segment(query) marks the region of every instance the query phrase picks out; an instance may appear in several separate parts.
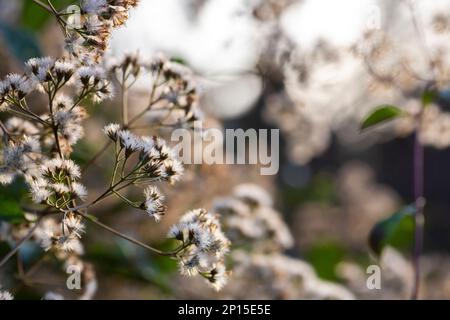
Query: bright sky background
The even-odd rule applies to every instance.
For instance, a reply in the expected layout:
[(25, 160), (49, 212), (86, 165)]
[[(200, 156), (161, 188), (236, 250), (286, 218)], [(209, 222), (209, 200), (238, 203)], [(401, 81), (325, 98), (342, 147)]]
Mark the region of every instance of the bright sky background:
[[(230, 77), (230, 75), (252, 70), (259, 57), (264, 41), (264, 29), (252, 19), (248, 3), (255, 0), (208, 0), (196, 19), (186, 6), (191, 0), (144, 0), (132, 14), (126, 27), (114, 32), (111, 51), (113, 55), (139, 51), (145, 57), (160, 51), (183, 58), (198, 72), (205, 76), (206, 106), (218, 116), (227, 117), (237, 116), (251, 108), (257, 100), (262, 85), (258, 78), (253, 76), (240, 77)], [(392, 10), (384, 10), (386, 5), (392, 4), (391, 0), (305, 0), (300, 3), (292, 6), (282, 18), (282, 28), (294, 43), (307, 53), (320, 39), (326, 39), (329, 43), (338, 47), (347, 47), (354, 43), (373, 20), (379, 18), (381, 24), (385, 23)], [(418, 14), (424, 14), (437, 6), (444, 8), (450, 5), (450, 0), (415, 0), (419, 7)], [(403, 11), (395, 12), (395, 18), (401, 21), (396, 32), (402, 33), (408, 14)]]

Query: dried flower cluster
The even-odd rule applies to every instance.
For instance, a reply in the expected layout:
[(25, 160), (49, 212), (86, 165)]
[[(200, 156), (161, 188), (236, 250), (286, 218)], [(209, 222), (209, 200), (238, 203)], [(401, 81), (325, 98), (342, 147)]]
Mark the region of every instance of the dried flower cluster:
[[(352, 11), (352, 23), (358, 26), (349, 40), (343, 43), (339, 42), (343, 36), (339, 28), (334, 28), (332, 23), (324, 27), (326, 32), (319, 27), (309, 26), (310, 31), (304, 36), (309, 43), (301, 43), (294, 33), (288, 33), (281, 23), (268, 25), (276, 36), (267, 40), (271, 49), (264, 52), (260, 60), (272, 64), (264, 67), (270, 71), (282, 72), (274, 75), (276, 89), (266, 102), (266, 119), (279, 127), (287, 138), (289, 156), (292, 161), (301, 164), (306, 164), (327, 150), (335, 133), (343, 144), (352, 146), (364, 139), (364, 143), (380, 141), (380, 137), (410, 135), (418, 126), (415, 120), (421, 101), (421, 93), (426, 86), (437, 95), (432, 110), (427, 110), (420, 128), (423, 144), (442, 149), (450, 145), (450, 134), (448, 117), (445, 108), (448, 99), (446, 94), (449, 83), (448, 71), (450, 67), (448, 58), (450, 50), (448, 39), (449, 31), (448, 0), (432, 2), (416, 1), (412, 6), (401, 3), (380, 3), (380, 14), (386, 16), (395, 11), (396, 20), (382, 22), (379, 28), (368, 29), (365, 21), (358, 22), (365, 14), (362, 6), (350, 3), (343, 10)], [(363, 135), (359, 134), (360, 120), (378, 106), (387, 103), (397, 106), (409, 113), (408, 117)], [(323, 9), (311, 1), (298, 6), (313, 15)], [(430, 126), (427, 118), (434, 118), (436, 123)], [(337, 20), (338, 25), (345, 25), (344, 21)], [(421, 30), (415, 27), (414, 19)]]
[[(27, 213), (25, 216), (25, 221), (19, 224), (12, 224), (5, 222), (0, 222), (0, 240), (8, 243), (13, 246), (24, 237), (27, 233), (32, 232), (32, 236), (31, 240), (39, 244), (47, 254), (51, 253), (56, 259), (62, 263), (62, 269), (65, 273), (69, 270), (80, 272), (83, 276), (84, 285), (83, 292), (77, 299), (92, 299), (97, 289), (97, 281), (95, 273), (91, 264), (83, 260), (84, 248), (80, 240), (82, 235), (85, 231), (85, 227), (79, 216), (69, 213), (64, 216), (60, 223), (57, 218), (49, 216), (40, 219), (36, 214)], [(60, 300), (65, 298), (60, 294), (50, 292), (45, 295), (44, 299), (52, 299), (58, 296)], [(4, 297), (8, 297), (7, 292)]]
[[(233, 271), (237, 281), (241, 281), (244, 283), (239, 286), (240, 290), (237, 288), (230, 288), (230, 293), (236, 298), (254, 299), (263, 297), (267, 299), (301, 299), (324, 300), (351, 300), (355, 298), (352, 292), (341, 285), (320, 279), (316, 274), (313, 267), (306, 262), (277, 253), (267, 255), (255, 254), (250, 256), (245, 252), (241, 251), (237, 251), (232, 255), (236, 265)], [(242, 287), (248, 288), (249, 291), (243, 292)]]
[[(353, 294), (343, 286), (322, 280), (317, 276), (312, 266), (301, 260), (284, 255), (283, 251), (292, 247), (293, 243), (292, 235), (279, 214), (272, 207), (272, 198), (266, 191), (256, 184), (241, 184), (236, 187), (231, 197), (216, 199), (215, 210), (223, 216), (223, 229), (225, 234), (232, 242), (230, 257), (233, 268), (231, 280), (218, 297), (229, 299), (354, 299)], [(208, 298), (202, 294), (203, 290), (193, 288), (188, 295), (200, 298)]]
[[(103, 129), (107, 136), (115, 143), (116, 157), (115, 167), (111, 181), (110, 193), (116, 194), (126, 203), (136, 208), (144, 210), (150, 216), (159, 221), (164, 213), (166, 207), (163, 203), (164, 197), (160, 192), (156, 186), (149, 186), (144, 191), (145, 200), (139, 203), (133, 202), (120, 194), (120, 190), (131, 184), (146, 184), (161, 181), (167, 181), (170, 183), (174, 183), (180, 179), (183, 173), (183, 166), (174, 153), (167, 145), (163, 139), (156, 137), (138, 136), (127, 130), (123, 130), (119, 124), (109, 124)], [(134, 160), (131, 171), (126, 171), (126, 163), (130, 164)], [(120, 172), (116, 169), (120, 167)]]
[(112, 29), (123, 25), (128, 19), (130, 9), (138, 5), (139, 0), (80, 0), (80, 6), (81, 10), (80, 15), (70, 22), (65, 20), (60, 15), (58, 21), (65, 30), (66, 38), (66, 49), (69, 54), (84, 62), (99, 61), (107, 48)]
[(0, 300), (13, 300), (13, 296), (10, 292), (6, 291), (0, 291)]
[[(128, 125), (132, 125), (143, 115), (148, 122), (156, 124), (161, 127), (174, 127), (178, 126), (193, 127), (194, 121), (203, 119), (203, 115), (198, 106), (199, 100), (199, 86), (192, 71), (185, 66), (177, 62), (167, 59), (164, 55), (160, 54), (151, 59), (142, 59), (139, 55), (125, 55), (122, 59), (114, 58), (108, 58), (107, 63), (110, 72), (122, 88), (138, 91), (150, 87), (152, 88), (146, 107), (128, 121)], [(138, 80), (150, 84), (133, 86)]]
[(289, 230), (282, 219), (279, 213), (272, 208), (272, 200), (269, 194), (257, 185), (249, 184), (243, 184), (236, 187), (232, 196), (227, 198), (219, 199), (215, 202), (214, 210), (222, 215), (224, 227), (228, 236), (234, 244), (247, 243), (252, 243), (255, 251), (268, 251), (288, 248), (293, 245), (293, 240)]
[[(75, 267), (83, 274), (84, 292), (78, 299), (91, 299), (97, 288), (96, 277), (92, 265), (82, 259), (84, 250), (81, 239), (86, 230), (83, 219), (90, 221), (98, 226), (153, 252), (178, 259), (183, 274), (200, 274), (218, 290), (225, 284), (227, 274), (224, 258), (230, 243), (222, 232), (217, 217), (202, 210), (195, 210), (185, 215), (177, 226), (171, 229), (170, 237), (183, 242), (175, 252), (163, 252), (131, 238), (98, 221), (88, 211), (107, 197), (114, 196), (128, 206), (142, 211), (159, 222), (165, 212), (164, 196), (155, 184), (163, 182), (174, 183), (180, 180), (184, 170), (175, 153), (160, 136), (142, 136), (135, 133), (137, 121), (147, 116), (146, 126), (154, 129), (160, 126), (190, 126), (201, 116), (198, 107), (198, 89), (192, 72), (186, 67), (160, 55), (146, 63), (136, 55), (127, 55), (122, 59), (108, 61), (108, 67), (104, 68), (98, 63), (105, 52), (112, 28), (122, 25), (128, 17), (128, 12), (139, 1), (117, 0), (82, 0), (81, 5), (81, 26), (74, 26), (65, 20), (65, 16), (49, 7), (65, 31), (68, 57), (56, 59), (51, 57), (34, 58), (27, 61), (25, 74), (9, 74), (0, 83), (0, 111), (12, 115), (1, 124), (0, 184), (7, 185), (16, 180), (24, 180), (33, 204), (23, 202), (24, 220), (17, 224), (1, 222), (0, 239), (19, 247), (28, 239), (39, 244), (45, 254), (51, 254), (63, 263), (64, 270)], [(105, 125), (104, 132), (109, 140), (101, 152), (107, 151), (110, 144), (114, 146), (114, 166), (111, 170), (110, 183), (94, 200), (88, 201), (88, 188), (83, 184), (82, 170), (74, 161), (73, 150), (84, 135), (84, 122), (87, 118), (87, 110), (80, 105), (88, 100), (98, 104), (113, 97), (113, 85), (110, 77), (118, 83), (121, 100), (122, 122)], [(150, 97), (148, 105), (135, 115), (128, 105), (128, 94), (139, 77), (146, 74), (151, 76), (151, 86), (146, 88)], [(144, 191), (141, 199), (130, 199), (129, 189), (139, 187)], [(65, 298), (59, 292), (48, 291), (43, 299), (56, 300)], [(36, 95), (46, 96), (47, 106), (43, 108), (34, 104)], [(5, 291), (0, 296), (5, 299), (13, 297)]]
[(177, 254), (177, 258), (180, 268), (181, 274), (189, 276), (193, 276), (198, 274), (205, 278), (209, 284), (217, 290), (221, 290), (227, 280), (227, 273), (224, 260), (225, 256), (229, 249), (230, 243), (221, 230), (221, 226), (217, 217), (203, 209), (197, 209), (188, 212), (181, 217), (179, 224), (172, 226), (168, 234), (168, 238), (179, 240), (182, 244), (181, 248)]

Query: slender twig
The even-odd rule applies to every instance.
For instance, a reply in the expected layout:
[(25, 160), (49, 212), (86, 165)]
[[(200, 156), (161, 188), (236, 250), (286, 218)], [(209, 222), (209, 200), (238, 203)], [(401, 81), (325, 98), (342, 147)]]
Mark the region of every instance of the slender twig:
[(59, 24), (63, 33), (66, 35), (67, 35), (66, 26), (66, 21), (62, 18), (60, 13), (53, 5), (51, 1), (52, 0), (47, 0), (47, 3), (51, 11), (54, 15), (56, 17), (57, 21)]
[[(123, 115), (122, 116), (124, 120), (123, 129), (129, 129), (130, 125), (134, 123), (142, 117), (147, 112), (152, 108), (152, 106), (159, 102), (160, 98), (155, 99), (156, 90), (158, 87), (158, 82), (160, 74), (158, 71), (155, 81), (152, 86), (149, 100), (148, 104), (145, 109), (136, 115), (130, 120), (128, 120), (128, 108), (127, 95), (122, 96), (122, 102), (127, 104), (122, 108)], [(100, 158), (106, 151), (110, 145), (111, 145), (112, 141), (108, 141), (85, 165), (82, 169), (82, 172), (84, 172)], [(121, 92), (127, 91), (125, 87)], [(126, 80), (122, 79), (122, 83)], [(123, 110), (127, 109), (126, 112)]]
[(112, 142), (110, 139), (87, 163), (83, 166), (82, 171), (83, 172), (84, 172), (100, 158), (108, 149)]
[(174, 251), (166, 252), (159, 250), (141, 242), (122, 233), (109, 226), (104, 224), (96, 219), (80, 211), (76, 211), (75, 213), (81, 216), (85, 219), (95, 224), (103, 229), (108, 231), (116, 235), (137, 245), (162, 256), (166, 256), (173, 257), (177, 255), (181, 251), (187, 247), (184, 245)]
[(13, 257), (15, 253), (19, 250), (24, 243), (32, 237), (34, 232), (39, 225), (40, 222), (42, 218), (41, 216), (36, 222), (34, 226), (30, 228), (30, 229), (26, 235), (18, 241), (14, 247), (0, 262), (0, 268), (12, 257)]
[(427, 58), (430, 64), (429, 66), (431, 70), (433, 77), (433, 79), (436, 79), (436, 63), (431, 52), (427, 46), (424, 32), (422, 30), (421, 25), (418, 19), (416, 10), (415, 3), (413, 0), (409, 0), (408, 4), (410, 9), (412, 22), (420, 44), (422, 48), (423, 52)]
[(34, 265), (30, 267), (30, 269), (26, 271), (23, 275), (19, 275), (18, 280), (22, 281), (12, 290), (13, 295), (14, 294), (15, 294), (20, 291), (20, 290), (24, 285), (31, 286), (33, 281), (30, 278), (39, 268), (45, 261), (48, 256), (45, 252), (34, 264)]
[(0, 128), (2, 131), (4, 135), (5, 141), (6, 143), (8, 140), (12, 140), (11, 134), (6, 127), (2, 121), (0, 119)]
[[(426, 200), (424, 196), (424, 148), (420, 140), (423, 116), (426, 106), (422, 103), (420, 112), (416, 117), (416, 129), (414, 135), (414, 147), (413, 156), (415, 211), (414, 216), (414, 238), (413, 261), (413, 267), (414, 275), (411, 299), (415, 300), (419, 298), (421, 276), (420, 259), (423, 250), (424, 228), (425, 221), (424, 210)], [(437, 79), (436, 68), (436, 64), (431, 53), (426, 44), (425, 34), (422, 31), (420, 23), (417, 17), (414, 2), (410, 0), (409, 4), (411, 15), (413, 25), (423, 51), (429, 61), (430, 70), (432, 74), (433, 79)], [(426, 84), (422, 94), (423, 96), (429, 90), (433, 83), (433, 80)]]
[(419, 297), (420, 283), (420, 258), (423, 249), (424, 227), (425, 218), (424, 213), (425, 200), (424, 195), (424, 148), (420, 141), (420, 133), (423, 108), (417, 119), (417, 128), (414, 137), (414, 152), (413, 156), (414, 168), (414, 191), (415, 203), (414, 226), (414, 240), (413, 263), (414, 277), (411, 299), (415, 300)]
[(53, 13), (52, 9), (51, 8), (51, 7), (46, 4), (45, 4), (39, 0), (32, 0), (33, 2), (41, 7), (47, 11), (51, 13)]
[[(61, 211), (66, 213), (70, 212), (74, 212), (80, 210), (87, 209), (113, 194), (116, 191), (123, 189), (119, 186), (123, 183), (133, 174), (135, 170), (139, 168), (139, 166), (138, 166), (128, 174), (120, 179), (115, 183), (111, 185), (100, 195), (94, 200), (88, 203), (83, 204), (78, 206), (69, 207)], [(118, 187), (120, 188), (116, 190), (117, 186)], [(117, 162), (116, 160), (116, 164), (117, 166)]]
[(126, 82), (126, 72), (123, 72), (122, 77), (121, 88), (122, 108), (122, 123), (125, 128), (128, 124), (128, 89), (125, 82)]

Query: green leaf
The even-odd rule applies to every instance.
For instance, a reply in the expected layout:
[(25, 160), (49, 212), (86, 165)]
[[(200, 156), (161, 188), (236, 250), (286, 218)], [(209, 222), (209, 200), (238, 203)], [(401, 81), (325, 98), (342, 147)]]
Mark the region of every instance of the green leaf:
[(172, 57), (169, 59), (173, 62), (184, 65), (187, 65), (186, 61), (183, 58), (179, 57)]
[(436, 91), (432, 90), (427, 90), (423, 93), (422, 98), (422, 103), (423, 107), (426, 107), (435, 101), (438, 95), (438, 94)]
[[(56, 21), (55, 17), (44, 9), (32, 1), (26, 0), (28, 1), (23, 1), (23, 4), (21, 18), (21, 25), (28, 30), (35, 32), (41, 31), (50, 20)], [(59, 0), (54, 2), (57, 11), (64, 10), (68, 5), (73, 4), (74, 0)]]
[(363, 130), (386, 121), (391, 120), (404, 114), (402, 110), (397, 107), (390, 105), (384, 105), (377, 107), (375, 111), (374, 111), (363, 121), (361, 126), (361, 130)]
[(29, 30), (33, 31), (37, 31), (41, 30), (44, 25), (52, 18), (51, 14), (37, 5), (31, 1), (25, 1), (23, 4), (21, 20), (21, 25)]
[(336, 267), (344, 258), (346, 254), (345, 249), (338, 243), (334, 241), (330, 240), (321, 240), (320, 242), (314, 243), (312, 247), (308, 251), (306, 255), (307, 260), (311, 263), (320, 278), (332, 281), (338, 281), (339, 279), (336, 273)]
[(22, 199), (26, 194), (26, 188), (23, 181), (17, 178), (13, 183), (7, 186), (0, 186), (0, 221), (7, 221), (11, 223), (17, 223), (23, 221), (23, 213), (22, 209), (20, 205)]
[(11, 53), (18, 59), (23, 62), (33, 57), (42, 56), (41, 51), (34, 35), (24, 30), (19, 29), (8, 25), (4, 23), (0, 22), (0, 35), (5, 41), (6, 45)]
[(13, 223), (20, 222), (23, 218), (23, 212), (17, 200), (9, 198), (6, 196), (2, 194), (1, 196), (0, 194), (0, 221), (7, 221)]
[(409, 248), (413, 242), (414, 224), (414, 218), (415, 208), (412, 204), (403, 208), (389, 217), (377, 223), (370, 232), (369, 239), (369, 247), (379, 256), (387, 245), (394, 247), (401, 250)]

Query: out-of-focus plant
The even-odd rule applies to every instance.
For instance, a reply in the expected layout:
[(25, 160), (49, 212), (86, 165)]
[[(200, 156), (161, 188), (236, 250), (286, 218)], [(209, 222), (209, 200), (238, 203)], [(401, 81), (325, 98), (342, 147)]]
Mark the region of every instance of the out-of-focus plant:
[[(411, 71), (405, 75), (412, 78), (415, 82), (419, 82), (420, 91), (418, 107), (412, 110), (391, 105), (379, 106), (364, 119), (360, 129), (365, 130), (377, 125), (403, 117), (411, 121), (414, 138), (414, 143), (412, 155), (413, 165), (413, 185), (414, 199), (413, 210), (409, 207), (405, 208), (391, 217), (381, 222), (374, 227), (370, 240), (371, 247), (379, 254), (386, 242), (390, 241), (393, 232), (408, 220), (408, 218), (413, 217), (414, 241), (413, 258), (414, 278), (411, 296), (412, 299), (417, 299), (419, 295), (421, 275), (420, 270), (420, 257), (422, 253), (425, 221), (424, 210), (425, 206), (424, 183), (424, 145), (430, 140), (428, 133), (430, 124), (426, 125), (430, 108), (437, 108), (433, 104), (438, 97), (437, 93), (447, 80), (438, 54), (434, 54), (428, 51), (417, 18), (416, 8), (410, 2), (412, 20), (416, 33), (428, 59), (427, 63), (428, 73), (427, 78), (422, 78)], [(448, 18), (436, 15), (434, 24), (437, 34), (443, 31), (436, 28), (440, 23), (448, 24)], [(384, 81), (392, 83), (401, 82), (402, 79), (387, 74)], [(376, 76), (383, 78), (374, 69), (369, 63), (370, 70)], [(439, 124), (435, 123), (430, 126), (437, 126)]]
[[(164, 182), (172, 184), (181, 179), (183, 166), (174, 152), (162, 138), (154, 136), (140, 136), (132, 132), (139, 127), (136, 121), (149, 114), (151, 119), (145, 126), (152, 127), (190, 127), (199, 115), (197, 107), (198, 96), (195, 82), (189, 69), (160, 56), (146, 62), (134, 55), (128, 55), (120, 60), (110, 62), (107, 69), (100, 64), (112, 29), (123, 24), (128, 17), (129, 10), (137, 5), (138, 1), (86, 0), (80, 1), (81, 25), (74, 27), (69, 25), (63, 12), (56, 9), (50, 1), (32, 1), (55, 16), (66, 37), (66, 56), (56, 59), (51, 57), (33, 58), (27, 61), (25, 74), (9, 74), (0, 83), (0, 111), (10, 116), (0, 122), (2, 143), (1, 148), (0, 183), (4, 185), (20, 182), (29, 194), (15, 208), (20, 208), (13, 223), (2, 222), (0, 237), (11, 245), (12, 250), (0, 260), (0, 267), (4, 266), (28, 240), (33, 240), (43, 248), (42, 257), (50, 254), (64, 263), (65, 269), (75, 265), (83, 274), (85, 286), (80, 299), (90, 299), (95, 293), (97, 285), (92, 265), (82, 260), (84, 251), (81, 239), (86, 230), (83, 221), (88, 221), (97, 226), (156, 254), (176, 259), (184, 275), (200, 275), (218, 291), (225, 284), (227, 273), (223, 260), (230, 243), (223, 233), (217, 217), (203, 209), (191, 210), (169, 231), (168, 238), (179, 242), (179, 246), (169, 251), (159, 250), (122, 233), (99, 221), (90, 211), (107, 198), (113, 196), (131, 208), (142, 211), (159, 222), (165, 212), (164, 197), (155, 185)], [(120, 123), (111, 123), (102, 129), (110, 140), (86, 165), (94, 163), (102, 153), (113, 150), (115, 159), (109, 183), (99, 195), (88, 201), (88, 190), (82, 182), (82, 170), (72, 158), (78, 141), (84, 137), (83, 123), (88, 114), (82, 103), (99, 103), (113, 96), (113, 78), (119, 85), (122, 118)], [(130, 118), (128, 105), (130, 89), (144, 72), (152, 77), (148, 103), (139, 113)], [(48, 100), (43, 112), (35, 105), (31, 94), (43, 94)], [(130, 188), (144, 189), (140, 198), (130, 198), (123, 192)], [(20, 269), (19, 274), (22, 281), (28, 281), (28, 272)], [(44, 298), (56, 299), (56, 293), (49, 292)], [(2, 292), (1, 298), (12, 298), (8, 292)], [(10, 214), (7, 207), (0, 217)]]
[[(245, 183), (237, 185), (230, 196), (216, 199), (214, 207), (214, 211), (221, 214), (223, 222), (223, 231), (232, 242), (230, 257), (230, 262), (233, 266), (233, 272), (230, 277), (230, 281), (223, 291), (218, 294), (220, 298), (247, 299), (354, 299), (353, 294), (343, 286), (320, 279), (310, 264), (302, 260), (287, 256), (282, 252), (293, 246), (293, 238), (288, 227), (279, 213), (273, 207), (273, 200), (269, 193), (256, 184)], [(189, 296), (204, 298), (203, 290), (197, 290), (195, 286), (191, 293), (188, 288)]]
[[(368, 16), (360, 1), (349, 1), (347, 7), (336, 5), (342, 11), (333, 15), (338, 21), (334, 23), (317, 19), (317, 25), (303, 29), (308, 31), (298, 38), (297, 32), (287, 32), (288, 18), (315, 23), (307, 17), (318, 16), (324, 11), (316, 1), (306, 1), (295, 5), (297, 16), (287, 11), (284, 21), (269, 24), (273, 31), (267, 42), (272, 50), (263, 51), (261, 62), (268, 62), (264, 70), (274, 73), (271, 78), (273, 91), (265, 101), (266, 119), (280, 127), (286, 138), (288, 155), (293, 162), (304, 165), (325, 152), (331, 144), (335, 133), (341, 142), (361, 148), (380, 138), (414, 135), (414, 210), (409, 206), (377, 224), (371, 235), (371, 242), (376, 251), (395, 240), (397, 231), (403, 230), (409, 234), (411, 223), (414, 224), (414, 248), (413, 252), (414, 280), (411, 298), (417, 298), (419, 294), (420, 270), (419, 260), (422, 250), (425, 200), (424, 195), (424, 145), (440, 149), (448, 148), (450, 144), (449, 115), (442, 107), (448, 104), (449, 70), (448, 58), (450, 50), (448, 43), (449, 28), (448, 1), (407, 1), (395, 2), (379, 1), (375, 7), (380, 22), (370, 26), (366, 23), (377, 16)], [(354, 33), (342, 32), (337, 23), (345, 24), (341, 17), (346, 9), (353, 10)], [(386, 18), (394, 12), (396, 18), (391, 20)], [(363, 129), (363, 134), (357, 135), (358, 129)]]

